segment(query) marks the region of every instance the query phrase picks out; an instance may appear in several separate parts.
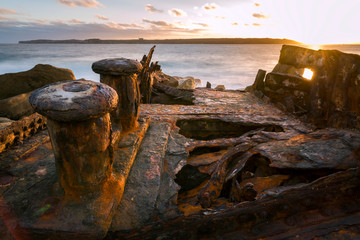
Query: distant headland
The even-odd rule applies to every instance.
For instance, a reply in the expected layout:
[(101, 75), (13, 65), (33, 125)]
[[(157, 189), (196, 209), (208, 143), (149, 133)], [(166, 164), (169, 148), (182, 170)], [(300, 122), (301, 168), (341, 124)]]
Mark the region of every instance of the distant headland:
[(55, 40), (43, 39), (24, 41), (19, 41), (20, 44), (301, 44), (293, 40), (285, 39), (261, 38), (210, 38), (188, 39), (172, 39), (152, 40), (142, 39), (144, 38), (125, 40), (105, 40), (95, 38), (91, 39), (80, 40), (76, 39), (60, 40)]

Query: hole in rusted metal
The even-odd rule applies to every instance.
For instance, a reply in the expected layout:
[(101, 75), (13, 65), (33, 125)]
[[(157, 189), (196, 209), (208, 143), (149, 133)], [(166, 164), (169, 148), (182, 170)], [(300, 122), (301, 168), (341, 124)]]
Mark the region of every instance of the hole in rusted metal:
[(179, 120), (175, 123), (180, 129), (179, 133), (188, 138), (199, 140), (211, 140), (221, 138), (232, 138), (239, 137), (248, 132), (259, 129), (264, 128), (264, 131), (275, 132), (283, 132), (284, 130), (281, 126), (275, 125), (266, 125), (253, 123), (233, 122), (229, 122), (218, 119), (186, 119), (184, 120)]
[(203, 173), (200, 172), (197, 168), (190, 165), (185, 165), (178, 173), (176, 176), (175, 182), (179, 185), (181, 186), (180, 193), (184, 191), (187, 191), (192, 189), (196, 187), (206, 180), (210, 179), (210, 175)]
[(19, 137), (15, 137), (13, 141), (14, 146), (15, 145), (19, 143)]
[(190, 150), (189, 155), (200, 155), (208, 153), (213, 153), (228, 149), (229, 146), (206, 146), (202, 147), (195, 147), (191, 152)]

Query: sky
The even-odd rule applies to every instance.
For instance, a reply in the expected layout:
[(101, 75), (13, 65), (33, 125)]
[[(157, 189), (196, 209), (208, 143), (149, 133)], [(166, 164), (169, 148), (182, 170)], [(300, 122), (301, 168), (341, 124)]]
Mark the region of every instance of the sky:
[(0, 43), (16, 43), (22, 40), (47, 39), (88, 39), (92, 38), (109, 39), (164, 39), (197, 38), (284, 38), (295, 40), (307, 44), (327, 44), (360, 43), (360, 33), (359, 29), (360, 17), (360, 0), (227, 0), (217, 1), (195, 0), (56, 0), (0, 0)]

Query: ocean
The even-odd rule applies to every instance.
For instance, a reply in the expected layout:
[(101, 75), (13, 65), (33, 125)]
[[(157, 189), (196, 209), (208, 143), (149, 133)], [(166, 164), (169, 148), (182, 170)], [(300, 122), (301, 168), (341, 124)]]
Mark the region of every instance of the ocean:
[[(252, 84), (259, 68), (270, 72), (277, 63), (282, 45), (278, 44), (157, 44), (153, 56), (152, 61), (158, 61), (162, 68), (163, 72), (170, 75), (183, 77), (190, 76), (200, 79), (204, 87), (208, 81), (214, 87), (218, 85), (225, 85), (227, 89), (242, 89)], [(76, 78), (83, 78), (95, 81), (99, 81), (99, 75), (95, 73), (90, 69), (93, 62), (106, 58), (115, 58), (120, 57), (141, 60), (143, 55), (147, 53), (153, 45), (143, 44), (0, 44), (0, 74), (23, 71), (29, 70), (37, 64), (49, 64), (58, 67), (71, 69), (74, 73)], [(336, 49), (344, 52), (351, 53), (360, 54), (360, 45), (328, 45), (321, 48), (328, 49)]]

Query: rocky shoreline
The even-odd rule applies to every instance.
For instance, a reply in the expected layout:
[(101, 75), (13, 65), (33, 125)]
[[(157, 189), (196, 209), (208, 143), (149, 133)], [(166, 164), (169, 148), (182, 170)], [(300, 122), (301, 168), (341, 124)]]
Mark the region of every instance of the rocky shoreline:
[[(28, 99), (34, 90), (51, 83), (57, 82), (65, 79), (70, 80), (74, 80), (76, 79), (73, 73), (70, 69), (66, 69), (58, 68), (54, 66), (46, 64), (39, 64), (27, 71), (16, 73), (9, 73), (0, 75), (0, 83), (4, 86), (0, 91), (0, 112), (1, 122), (10, 122), (30, 115), (35, 112), (29, 103)], [(173, 76), (167, 75), (160, 70), (153, 73), (152, 76), (154, 83), (158, 83), (181, 90), (193, 90), (201, 86), (202, 84), (201, 80), (190, 76), (185, 77)], [(169, 97), (153, 96), (153, 103), (160, 103), (171, 104), (171, 100), (167, 99)], [(214, 88), (217, 90), (224, 91), (226, 86), (219, 85)], [(211, 84), (208, 83), (207, 88), (211, 88)], [(161, 95), (161, 92), (156, 94)]]
[[(139, 104), (137, 126), (129, 132), (123, 132), (116, 120), (116, 113), (111, 112), (112, 130), (108, 151), (113, 158), (110, 183), (120, 181), (116, 191), (109, 192), (105, 180), (98, 185), (106, 184), (92, 195), (75, 200), (58, 178), (59, 170), (54, 163), (60, 159), (55, 156), (46, 127), (46, 118), (36, 113), (4, 125), (0, 132), (0, 217), (0, 239), (12, 239), (20, 237), (31, 239), (253, 239), (347, 239), (360, 237), (360, 203), (359, 199), (360, 173), (360, 142), (359, 121), (360, 77), (359, 56), (334, 51), (312, 50), (284, 45), (281, 52), (278, 65), (268, 74), (260, 70), (254, 84), (245, 91), (216, 90), (211, 88), (179, 89), (180, 80), (157, 71), (149, 75), (141, 74), (152, 90), (150, 102)], [(132, 81), (129, 72), (117, 69), (110, 78)], [(67, 88), (72, 94), (86, 92), (89, 87), (76, 85)], [(302, 77), (306, 69), (311, 69), (314, 74), (311, 80)], [(181, 80), (194, 87), (195, 79), (188, 77)], [(76, 134), (85, 139), (87, 135), (80, 132)], [(150, 53), (142, 64), (144, 70), (148, 58)], [(127, 97), (134, 96), (128, 89)], [(64, 143), (74, 140), (69, 136)], [(104, 121), (92, 120), (96, 124)]]

